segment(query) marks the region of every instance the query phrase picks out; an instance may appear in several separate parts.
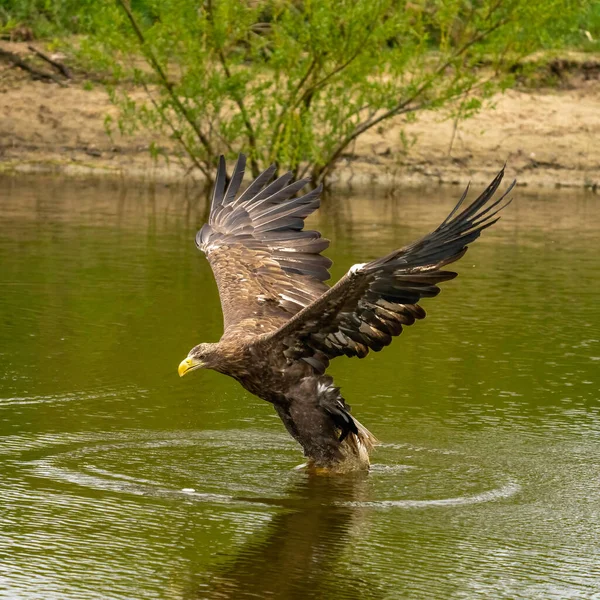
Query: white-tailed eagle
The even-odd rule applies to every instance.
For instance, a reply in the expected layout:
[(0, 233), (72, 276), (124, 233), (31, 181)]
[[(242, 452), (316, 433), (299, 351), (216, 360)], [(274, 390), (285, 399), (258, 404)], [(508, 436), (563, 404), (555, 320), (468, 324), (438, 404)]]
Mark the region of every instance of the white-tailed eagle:
[(193, 348), (179, 367), (180, 376), (197, 368), (210, 368), (234, 378), (247, 390), (272, 404), (291, 435), (300, 443), (312, 468), (340, 470), (368, 467), (370, 452), (377, 440), (355, 419), (340, 392), (326, 372), (331, 359), (341, 356), (364, 358), (370, 350), (380, 351), (407, 326), (426, 317), (419, 301), (439, 294), (438, 284), (457, 276), (443, 267), (461, 258), (480, 233), (498, 220), (498, 212), (510, 202), (504, 200), (514, 183), (498, 199), (493, 199), (505, 173), (503, 169), (479, 197), (467, 207), (463, 207), (467, 192), (439, 227), (417, 241), (374, 261), (355, 265), (332, 287), (324, 283), (329, 277), (330, 260), (320, 254), (330, 243), (316, 231), (304, 230), (304, 219), (319, 207), (320, 187), (298, 197), (308, 180), (293, 181), (291, 172), (272, 180), (276, 167), (270, 166), (239, 195), (246, 159), (240, 154), (228, 185), (225, 162), (221, 156), (208, 221), (196, 235), (196, 245), (206, 254), (218, 285), (224, 320), (224, 333), (218, 343), (203, 343)]

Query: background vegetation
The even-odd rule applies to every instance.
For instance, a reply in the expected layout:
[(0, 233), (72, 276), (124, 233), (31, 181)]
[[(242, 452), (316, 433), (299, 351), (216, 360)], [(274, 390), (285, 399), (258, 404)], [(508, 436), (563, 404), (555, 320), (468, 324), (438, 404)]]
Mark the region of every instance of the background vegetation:
[[(515, 67), (523, 58), (539, 50), (553, 50), (570, 47), (595, 50), (600, 32), (600, 3), (587, 0), (402, 0), (241, 1), (237, 0), (99, 0), (7, 0), (0, 11), (6, 32), (17, 24), (28, 24), (38, 35), (63, 37), (79, 33), (73, 47), (84, 67), (102, 73), (113, 101), (122, 108), (118, 123), (106, 122), (128, 133), (141, 127), (172, 136), (181, 149), (181, 158), (210, 178), (217, 154), (235, 155), (243, 149), (248, 155), (254, 175), (272, 161), (291, 167), (297, 176), (312, 175), (314, 182), (324, 179), (357, 138), (370, 129), (384, 127), (388, 119), (402, 114), (407, 120), (423, 109), (443, 110), (457, 119), (469, 117), (495, 92), (515, 84)], [(151, 149), (157, 157), (163, 150), (154, 144)]]

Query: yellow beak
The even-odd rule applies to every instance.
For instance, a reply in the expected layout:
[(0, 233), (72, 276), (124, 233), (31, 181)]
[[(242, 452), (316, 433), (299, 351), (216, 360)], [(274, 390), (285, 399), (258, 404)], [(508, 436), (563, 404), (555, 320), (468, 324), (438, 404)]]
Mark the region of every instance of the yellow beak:
[(181, 378), (184, 375), (189, 371), (194, 370), (201, 367), (205, 364), (203, 362), (198, 360), (191, 357), (187, 357), (187, 358), (183, 360), (180, 364), (178, 368), (178, 373)]

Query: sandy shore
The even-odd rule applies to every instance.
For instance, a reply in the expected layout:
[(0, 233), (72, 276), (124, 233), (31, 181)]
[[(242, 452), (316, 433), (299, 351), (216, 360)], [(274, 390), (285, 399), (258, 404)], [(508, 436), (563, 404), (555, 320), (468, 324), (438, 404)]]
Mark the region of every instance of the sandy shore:
[[(458, 126), (434, 112), (421, 113), (416, 122), (407, 124), (400, 118), (390, 121), (383, 132), (369, 132), (359, 139), (339, 163), (332, 179), (333, 186), (361, 188), (365, 186), (388, 188), (400, 185), (421, 185), (425, 183), (486, 183), (506, 160), (511, 176), (517, 177), (520, 185), (540, 187), (600, 187), (600, 81), (597, 73), (572, 76), (559, 89), (511, 90), (494, 98), (492, 105)], [(73, 175), (98, 174), (171, 180), (183, 177), (186, 170), (175, 161), (154, 163), (148, 152), (150, 135), (108, 137), (104, 125), (106, 116), (118, 114), (100, 84), (86, 90), (81, 80), (64, 86), (32, 80), (27, 74), (0, 62), (0, 170), (21, 172), (54, 171)], [(171, 148), (170, 140), (157, 140), (160, 145)], [(407, 150), (402, 137), (413, 144)]]

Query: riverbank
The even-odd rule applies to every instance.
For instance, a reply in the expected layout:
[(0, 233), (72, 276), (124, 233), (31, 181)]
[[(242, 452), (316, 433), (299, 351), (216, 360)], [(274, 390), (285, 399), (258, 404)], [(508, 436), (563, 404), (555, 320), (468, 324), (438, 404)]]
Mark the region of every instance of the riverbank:
[[(386, 189), (401, 185), (422, 185), (434, 182), (463, 184), (469, 181), (484, 183), (507, 161), (511, 177), (517, 177), (520, 185), (536, 187), (583, 187), (598, 189), (600, 184), (600, 70), (581, 66), (595, 64), (592, 56), (584, 55), (561, 63), (565, 68), (554, 76), (553, 87), (520, 87), (495, 96), (491, 105), (472, 118), (457, 124), (435, 112), (420, 113), (418, 120), (408, 124), (399, 118), (388, 123), (384, 129), (366, 133), (339, 162), (331, 180), (333, 187), (352, 188), (375, 186)], [(154, 140), (164, 149), (169, 160), (153, 161), (148, 148), (153, 139), (149, 134), (121, 135), (117, 132), (110, 138), (104, 125), (107, 115), (116, 120), (118, 111), (111, 104), (102, 85), (78, 78), (59, 84), (32, 80), (30, 74), (0, 62), (0, 170), (6, 172), (57, 172), (76, 176), (88, 174), (175, 181), (186, 176), (187, 170), (177, 159), (175, 146), (170, 139)], [(4, 43), (2, 47), (16, 53), (27, 52), (27, 43)]]

